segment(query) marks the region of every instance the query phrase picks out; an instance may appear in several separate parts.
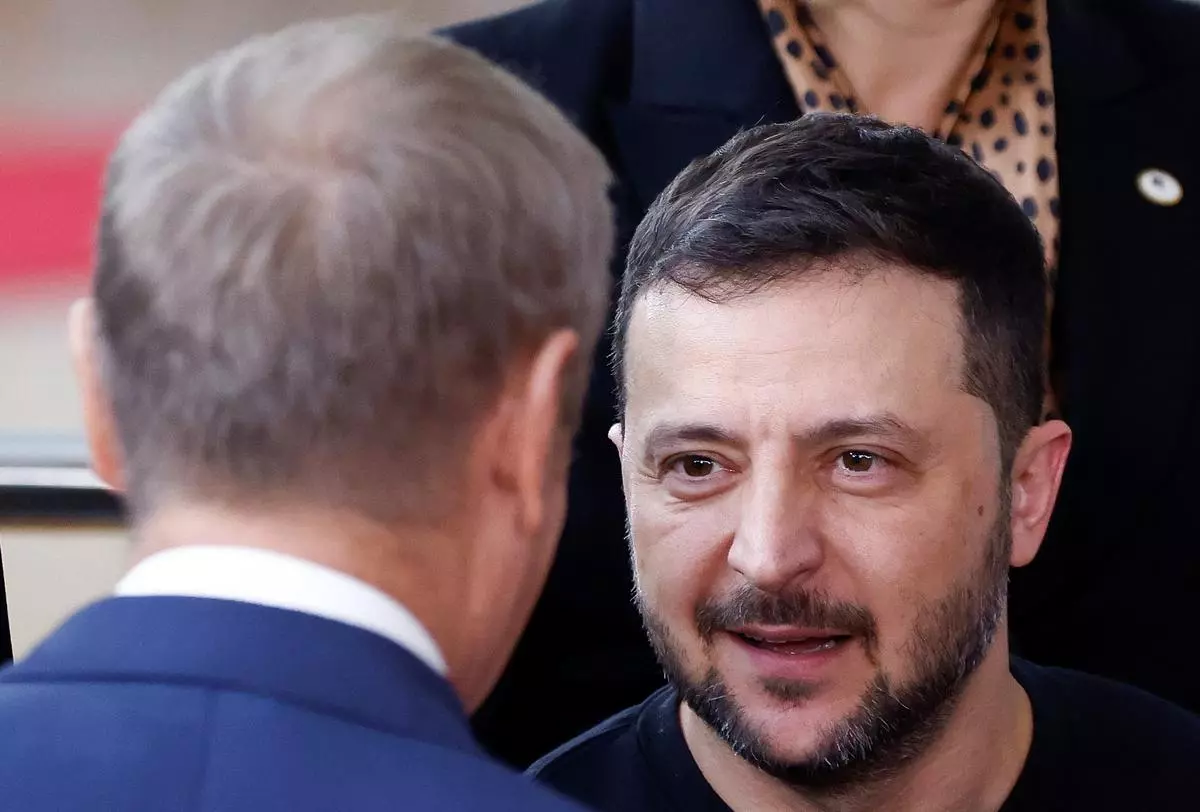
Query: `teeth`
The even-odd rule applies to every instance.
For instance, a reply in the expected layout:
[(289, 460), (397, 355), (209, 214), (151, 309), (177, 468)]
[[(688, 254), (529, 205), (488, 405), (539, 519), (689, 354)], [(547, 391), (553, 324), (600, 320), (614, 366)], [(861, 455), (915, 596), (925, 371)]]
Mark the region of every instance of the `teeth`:
[(768, 647), (779, 648), (805, 646), (808, 652), (826, 651), (836, 646), (843, 638), (838, 636), (823, 638), (767, 639), (748, 634), (741, 635), (753, 643)]
[[(766, 639), (747, 634), (745, 637), (750, 640), (769, 645), (791, 645), (802, 644), (810, 642), (813, 638), (777, 639)], [(816, 650), (825, 649), (833, 647), (838, 642), (838, 638), (830, 637), (815, 646)]]

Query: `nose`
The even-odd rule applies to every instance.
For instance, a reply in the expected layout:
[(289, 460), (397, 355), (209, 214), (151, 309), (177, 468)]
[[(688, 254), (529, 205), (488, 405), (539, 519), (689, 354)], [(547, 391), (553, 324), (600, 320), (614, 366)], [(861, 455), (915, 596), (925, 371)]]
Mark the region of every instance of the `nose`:
[(753, 479), (745, 490), (741, 516), (727, 555), (728, 564), (751, 584), (765, 591), (778, 592), (818, 570), (824, 562), (825, 547), (817, 527), (816, 516), (816, 493), (793, 482), (789, 474), (773, 472)]

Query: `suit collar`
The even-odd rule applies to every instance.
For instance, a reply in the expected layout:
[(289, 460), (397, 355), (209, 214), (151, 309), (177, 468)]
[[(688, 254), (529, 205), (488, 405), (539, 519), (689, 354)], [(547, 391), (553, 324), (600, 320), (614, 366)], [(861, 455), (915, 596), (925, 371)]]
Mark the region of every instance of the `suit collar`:
[(676, 0), (633, 0), (629, 85), (626, 98), (612, 103), (608, 110), (622, 175), (639, 213), (694, 158), (712, 152), (740, 130), (759, 123), (794, 119), (799, 112), (782, 70), (770, 46), (767, 29), (753, 0), (714, 0), (691, 4)]
[(115, 587), (117, 596), (168, 596), (225, 599), (303, 612), (372, 631), (406, 648), (439, 674), (446, 674), (446, 664), (436, 642), (420, 622), (408, 609), (390, 596), (352, 576), (308, 560), (265, 549), (227, 545), (191, 545), (163, 550), (139, 562)]
[(772, 49), (766, 25), (754, 0), (708, 0), (699, 3), (680, 0), (634, 0), (630, 102), (635, 105), (745, 113), (757, 118), (779, 107), (789, 107), (792, 118), (797, 113), (787, 80)]
[(259, 694), (366, 725), (468, 751), (477, 751), (462, 706), (448, 683), (402, 647), (374, 633), (339, 622), (297, 612), (234, 601), (184, 597), (119, 597), (98, 602), (76, 614), (23, 660), (0, 675), (0, 683), (71, 679), (187, 684), (214, 689)]

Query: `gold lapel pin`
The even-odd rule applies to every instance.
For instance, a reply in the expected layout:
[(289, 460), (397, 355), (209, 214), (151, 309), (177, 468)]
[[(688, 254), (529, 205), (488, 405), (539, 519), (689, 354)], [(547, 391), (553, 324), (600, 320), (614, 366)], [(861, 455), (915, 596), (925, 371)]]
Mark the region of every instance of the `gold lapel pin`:
[(1182, 199), (1184, 190), (1178, 179), (1163, 170), (1150, 168), (1143, 171), (1137, 176), (1137, 186), (1143, 197), (1152, 203), (1161, 206), (1168, 207), (1177, 205)]

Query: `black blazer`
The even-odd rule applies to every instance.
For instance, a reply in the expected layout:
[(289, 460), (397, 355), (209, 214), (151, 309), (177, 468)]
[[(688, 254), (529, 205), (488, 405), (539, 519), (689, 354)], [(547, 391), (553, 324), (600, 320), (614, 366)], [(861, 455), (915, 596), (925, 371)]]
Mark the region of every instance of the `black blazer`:
[[(1015, 650), (1038, 663), (1065, 665), (1126, 680), (1200, 711), (1200, 659), (1190, 645), (1200, 640), (1200, 511), (1190, 506), (1200, 483), (1200, 320), (1196, 304), (1198, 264), (1192, 241), (1200, 234), (1200, 113), (1200, 5), (1178, 0), (1050, 0), (1050, 34), (1056, 86), (1062, 213), (1062, 250), (1054, 333), (1063, 412), (1075, 431), (1075, 444), (1054, 521), (1037, 562), (1012, 576), (1011, 621)], [(510, 14), (452, 29), (447, 33), (531, 81), (564, 110), (604, 152), (616, 171), (620, 239), (626, 242), (652, 198), (691, 160), (712, 151), (743, 127), (793, 119), (799, 112), (754, 1), (745, 0), (550, 0)], [(496, 752), (519, 763), (646, 694), (661, 681), (632, 610), (617, 457), (604, 436), (614, 417), (613, 381), (598, 357), (572, 477), (569, 516), (561, 550), (544, 597), (500, 687), (477, 718), (477, 731)], [(1155, 206), (1139, 193), (1135, 178), (1146, 168), (1164, 169), (1182, 182), (1185, 197), (1174, 207)], [(529, 710), (549, 706), (556, 712), (530, 717)]]

